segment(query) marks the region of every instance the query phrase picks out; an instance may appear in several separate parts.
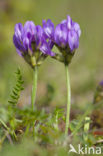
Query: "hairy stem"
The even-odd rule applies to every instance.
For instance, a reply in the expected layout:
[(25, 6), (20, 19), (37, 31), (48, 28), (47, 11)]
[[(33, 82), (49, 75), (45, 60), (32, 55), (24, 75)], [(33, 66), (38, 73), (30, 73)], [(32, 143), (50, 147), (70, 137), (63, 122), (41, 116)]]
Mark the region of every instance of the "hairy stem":
[(66, 72), (66, 76), (67, 88), (67, 106), (66, 119), (65, 132), (66, 137), (68, 135), (68, 131), (70, 119), (70, 113), (71, 99), (71, 95), (70, 82), (69, 74), (68, 65), (65, 65)]
[(33, 72), (33, 81), (32, 90), (31, 99), (31, 103), (32, 111), (34, 111), (34, 107), (36, 98), (37, 84), (37, 75), (38, 67), (36, 65)]

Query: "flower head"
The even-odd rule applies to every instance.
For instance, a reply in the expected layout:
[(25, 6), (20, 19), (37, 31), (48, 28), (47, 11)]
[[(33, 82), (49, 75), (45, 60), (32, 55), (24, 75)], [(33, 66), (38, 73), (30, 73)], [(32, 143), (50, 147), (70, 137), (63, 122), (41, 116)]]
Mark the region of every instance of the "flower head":
[(68, 64), (71, 60), (73, 55), (74, 55), (75, 50), (79, 47), (79, 39), (81, 34), (81, 30), (79, 24), (73, 21), (72, 20), (70, 16), (67, 16), (67, 19), (64, 20), (60, 23), (54, 28), (54, 24), (50, 21), (52, 20), (47, 20), (47, 23), (44, 19), (43, 21), (43, 25), (44, 35), (45, 38), (48, 42), (50, 48), (51, 48), (55, 45), (59, 50), (61, 53), (61, 55), (57, 54), (54, 55), (53, 58), (58, 60), (62, 62), (64, 62)]
[[(46, 56), (48, 55), (53, 56), (54, 54), (51, 50), (51, 49), (48, 44), (46, 40), (45, 40), (43, 28), (40, 26), (39, 25), (35, 26), (35, 25), (32, 21), (28, 21), (24, 24), (24, 28), (23, 25), (20, 23), (16, 24), (15, 27), (15, 31), (13, 37), (13, 41), (16, 48), (17, 52), (20, 56), (22, 56), (27, 59), (25, 60), (28, 61), (28, 59), (30, 64), (30, 59), (31, 57), (35, 57), (36, 55), (36, 61), (37, 63), (37, 58), (38, 60), (41, 55), (46, 55)], [(38, 52), (38, 56), (37, 54)]]
[(67, 20), (63, 20), (58, 26), (57, 24), (54, 35), (54, 41), (57, 45), (57, 46), (67, 50), (70, 52), (71, 52), (78, 48), (79, 44), (79, 38), (81, 34), (81, 32), (80, 27), (78, 23), (73, 22), (70, 16), (67, 16)]

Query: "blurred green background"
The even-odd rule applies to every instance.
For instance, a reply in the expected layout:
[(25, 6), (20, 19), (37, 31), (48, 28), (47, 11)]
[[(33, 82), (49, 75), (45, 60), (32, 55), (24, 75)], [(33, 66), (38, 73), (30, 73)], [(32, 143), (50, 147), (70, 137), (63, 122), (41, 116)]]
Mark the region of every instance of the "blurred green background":
[[(20, 103), (23, 104), (30, 104), (30, 96), (32, 81), (32, 71), (28, 64), (26, 64), (24, 60), (17, 54), (14, 46), (12, 40), (14, 29), (15, 24), (20, 22), (24, 24), (26, 20), (33, 20), (37, 26), (37, 24), (42, 24), (42, 19), (46, 19), (50, 18), (57, 25), (61, 20), (65, 19), (68, 14), (73, 18), (73, 20), (79, 23), (81, 27), (82, 33), (80, 40), (80, 45), (69, 67), (71, 79), (72, 97), (72, 104), (74, 107), (78, 106), (82, 108), (88, 101), (92, 101), (93, 93), (97, 85), (103, 78), (103, 0), (84, 0), (86, 1), (80, 0), (0, 0), (0, 105), (6, 104), (10, 94), (12, 88), (15, 83), (15, 76), (14, 72), (16, 71), (17, 67), (20, 67), (22, 72), (25, 83), (25, 89), (21, 96)], [(55, 61), (48, 57), (48, 58), (39, 69), (38, 92), (37, 101), (37, 105), (40, 106), (48, 105), (48, 102), (52, 107), (63, 105), (65, 106), (66, 102), (66, 93), (65, 74), (65, 70), (64, 65), (60, 63)]]

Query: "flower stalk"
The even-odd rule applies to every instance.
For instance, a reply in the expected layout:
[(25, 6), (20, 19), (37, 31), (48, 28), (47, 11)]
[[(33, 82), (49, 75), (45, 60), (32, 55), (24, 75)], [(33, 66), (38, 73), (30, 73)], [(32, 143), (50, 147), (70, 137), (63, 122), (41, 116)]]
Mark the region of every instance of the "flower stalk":
[(39, 67), (35, 66), (33, 72), (33, 81), (32, 90), (31, 99), (31, 103), (32, 111), (34, 111), (35, 107), (34, 108), (36, 99), (37, 85), (37, 78), (38, 72), (38, 68)]
[(67, 89), (67, 106), (66, 119), (65, 132), (65, 136), (69, 135), (68, 134), (68, 130), (70, 121), (70, 114), (71, 100), (71, 94), (70, 81), (69, 72), (68, 68), (68, 64), (65, 64), (66, 75)]

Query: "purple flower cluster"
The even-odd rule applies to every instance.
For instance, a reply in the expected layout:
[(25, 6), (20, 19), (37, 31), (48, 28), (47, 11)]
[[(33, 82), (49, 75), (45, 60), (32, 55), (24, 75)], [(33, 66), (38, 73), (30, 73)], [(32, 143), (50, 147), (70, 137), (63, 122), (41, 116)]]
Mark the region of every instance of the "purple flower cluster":
[[(35, 26), (35, 24), (31, 21), (27, 21), (24, 26), (20, 23), (16, 24), (15, 27), (15, 32), (13, 37), (13, 41), (17, 51), (19, 55), (23, 56), (29, 53), (30, 51), (31, 53), (31, 55), (35, 53), (33, 52), (40, 51), (44, 54), (48, 55), (53, 56), (54, 54), (51, 50), (47, 42), (44, 37), (43, 32), (43, 31), (42, 27), (38, 25), (39, 26)], [(32, 46), (33, 43), (33, 48)]]
[(58, 47), (60, 51), (60, 52), (65, 51), (66, 55), (65, 56), (75, 51), (75, 49), (77, 49), (79, 45), (79, 40), (81, 33), (80, 27), (78, 23), (73, 22), (70, 16), (67, 16), (67, 20), (63, 20), (60, 24), (58, 24), (55, 28), (54, 25), (50, 19), (46, 21), (47, 20), (43, 20), (43, 22), (42, 27), (38, 25), (36, 27), (35, 24), (31, 21), (27, 21), (24, 26), (20, 23), (15, 25), (15, 30), (13, 38), (13, 41), (17, 51), (20, 56), (35, 56), (38, 51), (39, 55), (39, 57), (42, 55), (48, 56), (49, 54), (52, 58), (53, 57), (57, 55), (50, 49), (52, 49), (54, 45)]

